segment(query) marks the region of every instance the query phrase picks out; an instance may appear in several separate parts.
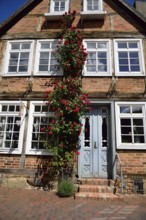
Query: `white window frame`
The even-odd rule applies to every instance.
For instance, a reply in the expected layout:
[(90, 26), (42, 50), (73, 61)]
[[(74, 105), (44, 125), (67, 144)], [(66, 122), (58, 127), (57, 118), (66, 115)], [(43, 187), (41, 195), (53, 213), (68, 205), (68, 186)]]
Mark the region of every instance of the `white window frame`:
[[(4, 61), (4, 76), (22, 76), (29, 75), (31, 74), (32, 66), (33, 48), (34, 50), (34, 41), (30, 40), (16, 40), (14, 41), (9, 41), (7, 44), (6, 51), (6, 55)], [(24, 50), (23, 51), (25, 52), (29, 52), (28, 70), (29, 71), (23, 72), (18, 72), (20, 71), (16, 72), (8, 72), (9, 65), (10, 53), (12, 51), (11, 48), (11, 44), (15, 43), (13, 44), (18, 43), (30, 43), (30, 49)], [(13, 51), (16, 52), (21, 52), (21, 48), (20, 50)]]
[[(20, 121), (17, 122), (20, 123), (19, 139), (18, 144), (18, 148), (0, 148), (0, 153), (9, 154), (21, 154), (22, 150), (24, 134), (25, 119), (26, 113), (26, 102), (24, 101), (23, 100), (20, 104), (20, 101), (0, 101), (0, 117), (11, 117), (9, 116), (16, 117), (14, 116), (19, 117), (20, 117)], [(18, 112), (9, 112), (11, 111), (6, 112), (2, 112), (2, 105), (7, 105), (9, 106), (14, 105), (18, 105), (19, 107), (22, 106), (21, 113), (20, 111)], [(4, 131), (6, 131), (6, 126), (9, 124), (4, 123), (5, 129), (4, 127)], [(0, 126), (3, 126), (1, 121)], [(6, 134), (7, 133), (4, 133), (4, 137)], [(14, 124), (15, 123), (11, 124), (14, 125)], [(5, 136), (4, 139), (5, 141)], [(12, 131), (13, 133), (13, 130)]]
[[(69, 11), (69, 0), (51, 0), (50, 5), (50, 13), (62, 14)], [(60, 1), (65, 2), (65, 10), (63, 11), (55, 11), (55, 2), (62, 2)]]
[(94, 13), (95, 12), (99, 12), (103, 11), (103, 0), (98, 0), (99, 2), (99, 9), (97, 10), (87, 10), (87, 0), (83, 0), (83, 11), (86, 12), (91, 12), (92, 15), (92, 11)]
[[(117, 102), (115, 103), (115, 107), (116, 125), (116, 137), (117, 149), (130, 150), (146, 150), (146, 102)], [(121, 132), (120, 119), (122, 118), (127, 118), (132, 119), (132, 118), (136, 119), (140, 118), (141, 119), (142, 117), (144, 124), (143, 122), (144, 128), (144, 143), (122, 143), (121, 138)], [(120, 113), (120, 107), (122, 107), (123, 106), (136, 106), (134, 107), (142, 106), (143, 113), (139, 114), (130, 113), (128, 114)]]
[[(115, 39), (114, 42), (114, 54), (115, 70), (115, 75), (120, 76), (144, 76), (145, 74), (144, 58), (143, 51), (142, 40), (140, 39)], [(139, 53), (139, 61), (140, 71), (136, 72), (137, 71), (131, 72), (133, 71), (123, 72), (119, 70), (119, 69), (118, 52), (120, 51), (124, 51), (122, 52), (127, 51), (127, 52), (130, 51), (135, 51)], [(137, 42), (138, 44), (138, 49), (131, 49), (127, 50), (123, 49), (118, 49), (117, 44), (119, 42)]]
[[(34, 112), (35, 108), (35, 105), (45, 105), (46, 107), (46, 102), (44, 101), (31, 101), (30, 104), (29, 113), (28, 124), (28, 128), (29, 128), (27, 132), (26, 150), (26, 154), (31, 155), (53, 155), (53, 153), (46, 149), (32, 149), (31, 146), (32, 137), (33, 127), (33, 117), (46, 116), (46, 113), (44, 112), (41, 113), (37, 112), (39, 113), (35, 112), (37, 113)], [(52, 112), (48, 112), (47, 117), (54, 117), (54, 113)]]
[[(83, 71), (83, 75), (86, 76), (111, 76), (112, 74), (111, 55), (112, 57), (111, 52), (111, 41), (106, 39), (107, 40), (103, 39), (84, 39), (83, 43), (85, 48), (86, 48), (86, 50), (87, 54), (89, 50), (90, 51), (97, 52), (95, 51), (107, 52), (107, 72), (91, 72), (87, 71), (86, 65), (87, 63), (87, 59), (84, 65)], [(89, 42), (93, 42), (91, 43), (98, 42), (96, 43), (100, 42), (102, 43), (107, 42), (107, 47), (109, 48), (101, 50), (95, 49), (90, 49), (88, 50), (87, 47), (87, 43)]]
[[(49, 76), (47, 75), (51, 76), (55, 76), (62, 75), (63, 73), (63, 71), (59, 65), (59, 69), (57, 70), (56, 68), (56, 71), (39, 71), (40, 54), (41, 51), (43, 52), (47, 52), (52, 53), (53, 49), (52, 51), (52, 48), (48, 49), (45, 49), (41, 50), (41, 45), (42, 42), (49, 42), (51, 43), (56, 41), (57, 44), (58, 40), (50, 39), (46, 39), (42, 40), (38, 40), (37, 42), (36, 49), (36, 53), (35, 66), (34, 75), (39, 75), (44, 76), (42, 75), (47, 76), (45, 75)], [(49, 69), (50, 67), (50, 58), (49, 60)], [(55, 51), (54, 49), (54, 53), (55, 55)], [(58, 45), (59, 47), (59, 44)]]

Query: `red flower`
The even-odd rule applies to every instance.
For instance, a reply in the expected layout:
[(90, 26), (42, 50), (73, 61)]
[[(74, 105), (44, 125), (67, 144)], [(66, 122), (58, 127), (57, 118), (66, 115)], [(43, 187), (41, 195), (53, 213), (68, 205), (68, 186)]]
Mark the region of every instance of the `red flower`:
[(80, 152), (76, 150), (75, 153), (76, 155), (80, 155)]

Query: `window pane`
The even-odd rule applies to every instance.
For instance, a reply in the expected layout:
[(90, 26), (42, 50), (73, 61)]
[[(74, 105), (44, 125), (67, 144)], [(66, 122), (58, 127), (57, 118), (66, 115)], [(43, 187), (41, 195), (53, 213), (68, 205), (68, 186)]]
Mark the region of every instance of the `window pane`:
[(8, 72), (17, 72), (17, 66), (11, 66), (8, 68)]
[(120, 73), (121, 72), (129, 72), (129, 67), (127, 66), (119, 66)]
[(142, 113), (142, 107), (134, 107), (133, 105), (132, 109), (132, 113)]
[(87, 48), (93, 49), (94, 48), (95, 50), (96, 46), (96, 43), (88, 42), (87, 44)]
[(130, 113), (130, 107), (128, 106), (123, 106), (125, 107), (120, 107), (120, 113)]
[(131, 134), (131, 127), (121, 127), (121, 134)]
[(39, 65), (39, 71), (48, 71), (48, 65), (44, 66), (46, 65), (43, 66)]
[(21, 59), (20, 61), (20, 65), (23, 65), (28, 66), (28, 59)]
[(28, 59), (29, 57), (29, 53), (24, 52), (20, 54), (20, 59), (24, 58), (22, 59)]
[(98, 43), (98, 48), (107, 48), (107, 43), (105, 42), (101, 42), (103, 43)]
[(10, 59), (18, 60), (19, 53), (10, 53)]
[(61, 2), (60, 12), (61, 11), (65, 11), (65, 2)]
[(43, 42), (45, 43), (41, 43), (41, 49), (50, 49), (50, 42)]
[(119, 41), (118, 46), (118, 48), (127, 48), (127, 43), (126, 42), (122, 42), (120, 43)]
[(49, 52), (41, 52), (40, 55), (40, 59), (49, 59)]
[(126, 52), (119, 52), (118, 54), (119, 58), (127, 58), (128, 60), (128, 53)]
[(130, 43), (129, 41), (128, 46), (129, 44), (129, 48), (138, 48), (138, 43), (136, 42), (132, 42)]
[(138, 66), (131, 66), (131, 72), (140, 72), (140, 67)]
[(106, 54), (107, 56), (106, 52), (98, 52), (98, 58), (106, 58)]
[(143, 126), (143, 119), (133, 119), (133, 125), (137, 126), (140, 125), (138, 126)]
[(121, 138), (122, 143), (132, 143), (132, 136), (128, 135), (130, 136), (122, 135)]
[(144, 138), (144, 136), (134, 136), (134, 143), (145, 143)]
[(11, 45), (11, 49), (14, 50), (20, 49), (20, 43), (12, 43)]
[(124, 65), (124, 64), (128, 65), (128, 60), (126, 59), (119, 59), (119, 63), (120, 65)]
[(138, 134), (136, 135), (140, 134), (144, 134), (144, 128), (142, 127), (134, 127), (134, 134)]
[(12, 112), (16, 111), (15, 110), (15, 106), (10, 105), (9, 107), (9, 111)]
[(22, 43), (22, 49), (30, 49), (30, 43)]
[(20, 66), (19, 68), (19, 72), (27, 72), (28, 71), (28, 67), (26, 66)]
[(39, 105), (35, 105), (35, 109), (34, 112), (41, 112), (41, 106)]
[(84, 132), (85, 132), (84, 134), (85, 138), (84, 136), (85, 147), (90, 147), (90, 122), (89, 117), (86, 117), (85, 122), (85, 127)]
[(127, 118), (123, 118), (125, 119), (121, 119), (121, 125), (131, 126), (131, 119)]
[(8, 106), (6, 105), (2, 105), (2, 112), (7, 112), (8, 110)]
[(42, 112), (48, 112), (48, 106), (44, 105), (42, 107)]
[(135, 65), (138, 64), (139, 66), (139, 59), (130, 59), (130, 63), (131, 65)]

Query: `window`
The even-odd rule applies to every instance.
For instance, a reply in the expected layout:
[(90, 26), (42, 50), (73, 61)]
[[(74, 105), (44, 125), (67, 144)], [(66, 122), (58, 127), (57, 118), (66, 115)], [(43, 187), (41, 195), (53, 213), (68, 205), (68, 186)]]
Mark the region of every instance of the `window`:
[(85, 0), (85, 8), (83, 8), (87, 11), (93, 11), (101, 9), (100, 8), (100, 4), (99, 6), (100, 1), (98, 0)]
[(142, 42), (139, 40), (115, 40), (114, 47), (115, 45), (115, 70), (117, 75), (129, 75), (127, 76), (134, 75), (143, 75), (144, 73), (143, 53), (142, 48)]
[(85, 47), (87, 50), (88, 55), (87, 58), (84, 69), (84, 75), (93, 75), (100, 76), (109, 75), (111, 74), (110, 57), (111, 57), (110, 52), (110, 42), (106, 40), (105, 41), (101, 40), (103, 41), (87, 40), (89, 41), (85, 41)]
[(49, 112), (49, 106), (46, 105), (45, 102), (31, 102), (30, 106), (29, 119), (29, 128), (27, 138), (27, 153), (30, 154), (48, 154), (50, 150), (46, 150), (46, 146), (49, 134), (46, 131), (46, 129), (49, 123), (53, 122), (54, 118), (54, 114), (51, 112)]
[(117, 130), (116, 128), (117, 134), (117, 148), (126, 149), (146, 149), (146, 120), (145, 116), (146, 112), (146, 104), (144, 103), (138, 103), (140, 104), (132, 103), (116, 103), (116, 122)]
[(64, 12), (62, 13), (67, 12), (68, 12), (69, 8), (69, 1), (67, 0), (51, 0), (50, 8), (50, 12)]
[(56, 49), (58, 48), (58, 44), (57, 41), (53, 40), (41, 40), (43, 41), (38, 41), (37, 46), (36, 64), (36, 73), (34, 74), (49, 75), (55, 75), (61, 73), (61, 68), (60, 70), (59, 64), (55, 55)]
[(14, 75), (19, 75), (30, 74), (31, 70), (32, 61), (33, 43), (32, 41), (11, 41), (13, 42), (8, 42), (7, 48), (7, 52), (5, 61), (6, 65), (5, 74)]
[(69, 6), (69, 1), (67, 0), (51, 0), (50, 11), (51, 12), (68, 12)]
[[(3, 153), (21, 153), (23, 137), (24, 127), (25, 115), (26, 109), (24, 108), (23, 110), (24, 116), (20, 116), (20, 103), (16, 102), (1, 102), (0, 105), (0, 152)], [(25, 102), (22, 103), (25, 105)]]
[(87, 20), (94, 19), (103, 19), (105, 17), (106, 13), (106, 11), (103, 11), (103, 1), (101, 0), (83, 0), (83, 11), (81, 13), (82, 19), (86, 20), (87, 18)]
[(46, 19), (51, 21), (51, 20), (55, 21), (54, 20), (58, 21), (58, 19), (60, 19), (64, 13), (69, 11), (69, 0), (50, 0), (50, 12), (44, 14), (46, 18)]
[(85, 11), (102, 11), (102, 0), (84, 0), (83, 4), (84, 10)]

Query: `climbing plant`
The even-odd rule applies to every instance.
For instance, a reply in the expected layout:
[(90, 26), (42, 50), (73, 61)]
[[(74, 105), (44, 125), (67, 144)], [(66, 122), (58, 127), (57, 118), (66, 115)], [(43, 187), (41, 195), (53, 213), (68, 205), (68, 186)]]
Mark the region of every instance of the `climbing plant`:
[(62, 18), (61, 25), (61, 30), (59, 34), (59, 41), (58, 39), (59, 46), (56, 52), (57, 61), (60, 65), (60, 67), (63, 71), (63, 76), (60, 80), (54, 81), (53, 86), (53, 90), (47, 92), (47, 103), (50, 107), (50, 110), (54, 112), (54, 118), (48, 126), (47, 130), (49, 137), (48, 143), (47, 147), (52, 150), (54, 154), (55, 162), (60, 166), (69, 166), (73, 165), (74, 157), (75, 154), (79, 155), (78, 148), (78, 142), (80, 133), (82, 127), (81, 118), (86, 112), (89, 105), (88, 95), (82, 90), (82, 84), (81, 79), (82, 69), (85, 62), (87, 56), (87, 52), (82, 43), (83, 37), (80, 31), (76, 29), (76, 27), (72, 26), (72, 22), (75, 17), (75, 11), (72, 13), (65, 13)]

